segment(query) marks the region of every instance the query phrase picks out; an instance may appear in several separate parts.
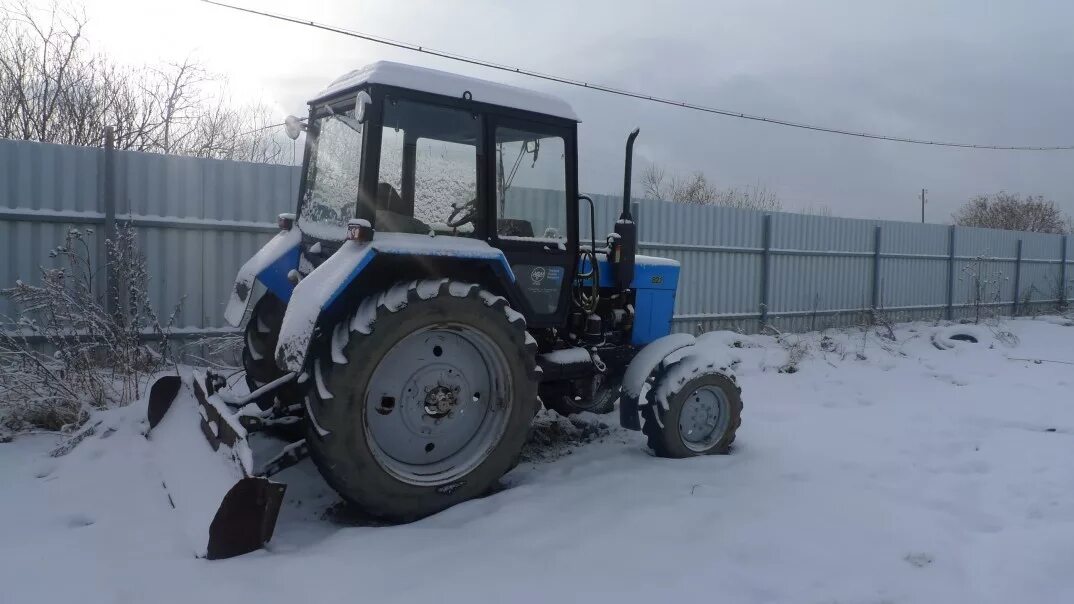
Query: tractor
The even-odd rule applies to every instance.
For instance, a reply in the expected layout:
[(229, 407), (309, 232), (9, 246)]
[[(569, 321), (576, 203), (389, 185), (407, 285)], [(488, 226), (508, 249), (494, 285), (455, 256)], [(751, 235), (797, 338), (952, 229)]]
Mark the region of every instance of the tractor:
[[(370, 515), (396, 522), (412, 521), (489, 492), (516, 464), (541, 405), (563, 414), (610, 412), (618, 400), (621, 425), (644, 433), (655, 455), (676, 458), (728, 452), (740, 422), (741, 393), (731, 369), (690, 334), (670, 333), (680, 265), (674, 260), (640, 255), (630, 193), (634, 130), (627, 139), (622, 210), (610, 234), (597, 239), (593, 200), (578, 192), (577, 116), (566, 102), (542, 93), (409, 65), (378, 62), (337, 79), (310, 102), (308, 119), (288, 118), (285, 128), (293, 139), (305, 131), (305, 149), (296, 212), (278, 216), (279, 232), (240, 268), (224, 317), (244, 329), (243, 363), (249, 394), (237, 395), (214, 373), (162, 377), (152, 386), (148, 408), (151, 440), (183, 387), (194, 392), (203, 435), (239, 467), (240, 480), (222, 497), (200, 554), (216, 559), (252, 551), (270, 540), (285, 487), (269, 478), (307, 455), (338, 494)], [(261, 467), (254, 467), (246, 437), (257, 430), (284, 436), (290, 444)], [(589, 214), (587, 236), (580, 234), (581, 213)]]

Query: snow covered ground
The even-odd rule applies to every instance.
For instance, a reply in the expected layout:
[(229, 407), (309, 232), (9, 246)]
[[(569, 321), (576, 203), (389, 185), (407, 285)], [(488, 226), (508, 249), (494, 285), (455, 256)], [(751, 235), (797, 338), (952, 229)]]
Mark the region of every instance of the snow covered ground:
[[(182, 527), (159, 484), (138, 406), (105, 414), (97, 431), (64, 457), (50, 457), (56, 438), (30, 435), (0, 446), (0, 600), (7, 602), (571, 602), (575, 601), (652, 602), (1072, 602), (1074, 592), (1074, 365), (1018, 359), (1074, 360), (1074, 328), (1055, 321), (1022, 319), (1004, 323), (1018, 341), (979, 328), (978, 345), (951, 338), (954, 333), (921, 323), (895, 327), (896, 342), (855, 332), (787, 336), (782, 344), (770, 337), (744, 337), (738, 370), (746, 409), (732, 455), (669, 461), (648, 455), (639, 434), (593, 426), (600, 420), (613, 424), (616, 416), (585, 417), (592, 442), (570, 448), (555, 440), (571, 431), (547, 431), (497, 493), (410, 525), (381, 527), (335, 509), (336, 498), (306, 462), (284, 473), (289, 496), (269, 550), (215, 563), (191, 557)], [(781, 372), (790, 351), (805, 354), (794, 373)]]

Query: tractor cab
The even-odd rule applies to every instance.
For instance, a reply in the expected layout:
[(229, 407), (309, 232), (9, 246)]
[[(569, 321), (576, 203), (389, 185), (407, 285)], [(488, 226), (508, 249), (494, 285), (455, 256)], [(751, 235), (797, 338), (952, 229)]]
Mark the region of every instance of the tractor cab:
[(532, 326), (562, 325), (569, 311), (569, 285), (576, 271), (578, 252), (577, 117), (565, 102), (541, 93), (407, 65), (380, 62), (339, 78), (310, 102), (304, 167), (297, 218), (306, 249), (319, 249), (328, 255), (346, 240), (350, 220), (366, 220), (378, 236), (389, 233), (438, 238), (446, 246), (452, 237), (479, 240), (501, 251), (515, 278), (503, 293), (516, 301)]

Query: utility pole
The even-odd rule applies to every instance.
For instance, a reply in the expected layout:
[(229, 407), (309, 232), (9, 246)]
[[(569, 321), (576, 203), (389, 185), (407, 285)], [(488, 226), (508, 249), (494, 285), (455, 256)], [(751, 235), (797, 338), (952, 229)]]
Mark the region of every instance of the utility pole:
[(925, 223), (925, 214), (926, 194), (927, 190), (922, 187), (921, 194), (921, 223)]

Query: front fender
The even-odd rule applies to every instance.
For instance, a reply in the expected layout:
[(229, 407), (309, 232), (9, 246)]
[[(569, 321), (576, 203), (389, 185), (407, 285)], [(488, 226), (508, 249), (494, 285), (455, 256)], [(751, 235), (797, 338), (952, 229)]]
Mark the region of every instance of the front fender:
[(391, 255), (415, 257), (449, 257), (490, 263), (503, 278), (514, 281), (515, 277), (502, 251), (489, 245), (485, 241), (460, 237), (396, 233), (377, 233), (370, 243), (345, 242), (340, 249), (299, 282), (292, 292), (282, 324), (275, 354), (278, 367), (287, 371), (301, 372), (304, 367), (309, 346), (316, 326), (323, 312), (328, 310), (377, 255)]
[(624, 375), (620, 403), (620, 423), (625, 428), (633, 430), (641, 430), (641, 423), (638, 413), (639, 408), (638, 404), (644, 385), (658, 365), (669, 355), (677, 351), (694, 345), (696, 338), (688, 333), (674, 333), (657, 339), (641, 349), (631, 362)]
[(286, 276), (289, 272), (298, 267), (302, 234), (296, 227), (286, 231), (281, 231), (256, 253), (240, 268), (224, 314), (225, 320), (234, 327), (239, 327), (251, 300), (255, 280), (260, 280), (265, 286), (282, 300), (287, 301), (290, 297), (293, 286)]

